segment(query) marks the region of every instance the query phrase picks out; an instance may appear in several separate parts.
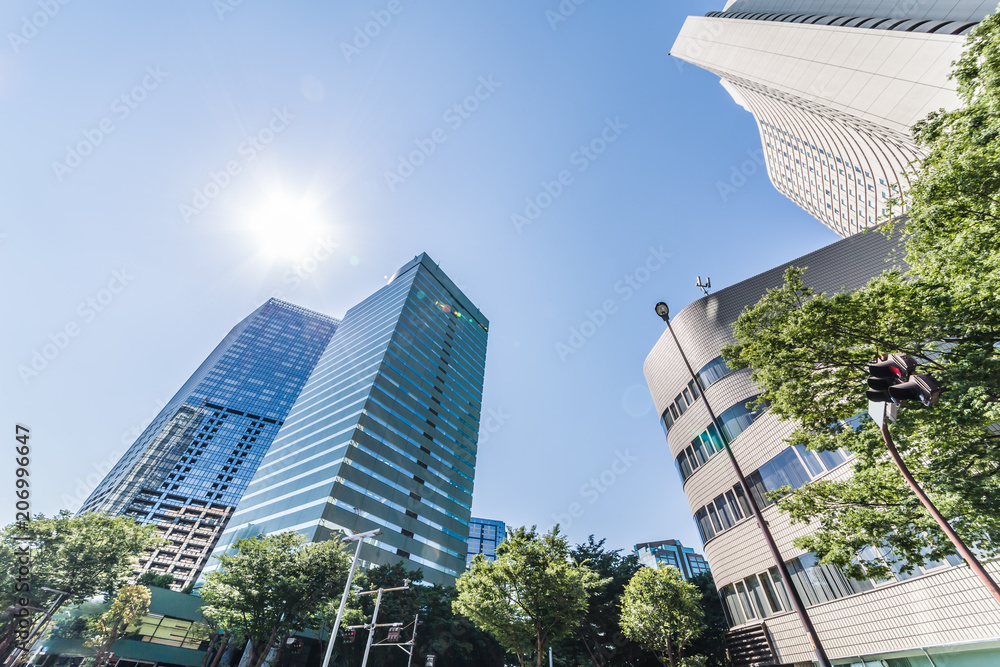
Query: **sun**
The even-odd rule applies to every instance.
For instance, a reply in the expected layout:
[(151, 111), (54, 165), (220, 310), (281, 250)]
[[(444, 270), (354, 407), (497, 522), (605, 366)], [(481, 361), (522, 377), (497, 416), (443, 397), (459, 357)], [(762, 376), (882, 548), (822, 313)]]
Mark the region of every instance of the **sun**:
[(295, 259), (308, 254), (327, 229), (319, 201), (305, 196), (295, 196), (285, 192), (272, 192), (264, 195), (258, 204), (249, 210), (245, 218), (246, 230), (254, 239), (260, 253), (271, 260), (286, 259)]

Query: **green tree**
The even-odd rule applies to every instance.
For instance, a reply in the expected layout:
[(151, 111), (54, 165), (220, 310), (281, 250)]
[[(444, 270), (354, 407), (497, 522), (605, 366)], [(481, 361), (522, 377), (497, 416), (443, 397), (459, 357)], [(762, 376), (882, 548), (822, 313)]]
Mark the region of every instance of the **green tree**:
[(679, 571), (673, 567), (641, 568), (626, 587), (622, 599), (621, 627), (627, 636), (658, 656), (661, 662), (672, 667), (693, 667), (706, 664), (703, 656), (685, 656), (685, 652), (694, 639), (700, 635), (705, 627), (700, 591), (695, 585), (685, 581)]
[[(7, 526), (0, 533), (0, 605), (4, 608), (14, 605), (29, 605), (45, 609), (55, 601), (57, 595), (41, 589), (45, 587), (70, 593), (59, 604), (79, 603), (95, 595), (114, 595), (132, 574), (140, 554), (165, 543), (154, 526), (140, 526), (131, 517), (112, 517), (91, 513), (76, 517), (64, 510), (52, 518), (39, 514), (29, 521)], [(5, 659), (14, 647), (8, 640), (0, 649), (0, 660)], [(28, 550), (29, 565), (22, 562), (24, 548)], [(30, 596), (23, 588), (25, 584), (30, 585)]]
[(729, 627), (723, 610), (719, 594), (715, 584), (714, 579), (709, 571), (690, 578), (689, 582), (697, 587), (701, 596), (700, 604), (704, 614), (705, 630), (691, 641), (690, 654), (704, 656), (706, 660), (705, 667), (729, 667), (730, 664), (726, 652), (725, 638)]
[(477, 556), (470, 569), (457, 580), (458, 597), (454, 602), (455, 611), (471, 619), (478, 627), (494, 636), (501, 646), (515, 654), (520, 665), (525, 667), (534, 655), (535, 666), (541, 667), (548, 645), (577, 631), (581, 620), (587, 611), (589, 592), (605, 583), (590, 568), (572, 561), (568, 542), (557, 526), (547, 534), (539, 535), (536, 528), (514, 528), (497, 548), (495, 561), (488, 561), (481, 555)]
[(95, 658), (94, 665), (100, 665), (108, 651), (120, 635), (121, 631), (146, 614), (151, 600), (151, 593), (148, 587), (140, 585), (126, 585), (119, 590), (108, 611), (101, 615), (93, 626), (93, 635), (85, 642), (85, 646), (98, 648)]
[(592, 664), (596, 667), (637, 667), (658, 664), (658, 659), (636, 643), (628, 640), (620, 627), (621, 599), (625, 587), (640, 567), (638, 560), (634, 554), (622, 555), (620, 550), (613, 550), (605, 547), (605, 539), (597, 540), (591, 534), (587, 542), (576, 545), (569, 553), (575, 562), (585, 565), (606, 581), (605, 585), (591, 589), (586, 613), (575, 634), (564, 639), (554, 646), (555, 659), (560, 664), (574, 666)]
[(169, 589), (175, 580), (173, 575), (168, 573), (158, 573), (152, 570), (149, 570), (138, 577), (136, 584), (145, 586)]
[(947, 388), (934, 407), (906, 403), (892, 429), (900, 452), (920, 484), (967, 543), (991, 557), (1000, 553), (1000, 434), (994, 425), (1000, 421), (1000, 208), (1000, 17), (992, 14), (970, 33), (966, 50), (954, 69), (962, 106), (955, 111), (934, 113), (914, 128), (914, 136), (929, 154), (913, 175), (911, 191), (899, 201), (908, 207), (906, 219), (889, 226), (887, 232), (898, 234), (905, 251), (906, 269), (889, 270), (857, 291), (830, 296), (815, 293), (805, 285), (802, 269), (789, 270), (784, 283), (742, 314), (735, 326), (737, 342), (724, 352), (734, 367), (750, 367), (774, 413), (801, 425), (787, 442), (822, 450), (843, 447), (855, 453), (854, 474), (848, 480), (809, 484), (780, 500), (779, 505), (794, 521), (815, 522), (815, 529), (795, 543), (856, 577), (890, 575), (890, 570), (869, 547), (889, 546), (896, 567), (905, 570), (954, 552), (952, 546), (918, 502), (891, 461), (873, 422), (845, 425), (866, 410), (866, 364), (880, 353), (907, 352)]
[(279, 651), (274, 663), (280, 661), (280, 651), (289, 632), (311, 626), (320, 610), (342, 594), (351, 558), (339, 539), (307, 544), (300, 534), (292, 531), (278, 534), (237, 540), (234, 545), (235, 552), (218, 556), (221, 568), (207, 574), (201, 592), (204, 599), (203, 614), (216, 627), (225, 627), (250, 643), (252, 666), (257, 667), (276, 643)]

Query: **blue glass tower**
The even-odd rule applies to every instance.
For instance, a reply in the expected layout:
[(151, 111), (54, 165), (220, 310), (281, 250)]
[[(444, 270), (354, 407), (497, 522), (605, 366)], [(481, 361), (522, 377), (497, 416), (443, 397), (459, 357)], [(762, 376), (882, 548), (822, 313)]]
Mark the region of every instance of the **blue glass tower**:
[(487, 560), (492, 561), (496, 559), (496, 548), (506, 537), (506, 527), (504, 521), (471, 517), (470, 524), (466, 567), (470, 566), (476, 555), (483, 554)]
[(703, 555), (695, 553), (692, 548), (683, 546), (679, 541), (670, 539), (656, 542), (639, 544), (634, 546), (634, 552), (641, 565), (648, 567), (659, 567), (672, 566), (678, 569), (686, 580), (700, 574), (711, 571), (708, 564)]
[(174, 575), (176, 590), (194, 581), (303, 386), (337, 328), (337, 320), (272, 298), (234, 327), (120, 459), (81, 507), (80, 513), (92, 511), (131, 516), (141, 523), (158, 525), (171, 544), (145, 555), (140, 564), (140, 571), (153, 570)]
[(368, 565), (401, 562), (412, 568), (421, 567), (430, 583), (451, 583), (465, 567), (475, 469), (487, 340), (488, 320), (424, 253), (402, 267), (383, 288), (348, 311), (255, 474), (215, 552), (227, 550), (238, 537), (296, 530), (312, 541), (337, 538), (344, 534), (381, 528), (383, 533), (363, 546), (362, 557)]

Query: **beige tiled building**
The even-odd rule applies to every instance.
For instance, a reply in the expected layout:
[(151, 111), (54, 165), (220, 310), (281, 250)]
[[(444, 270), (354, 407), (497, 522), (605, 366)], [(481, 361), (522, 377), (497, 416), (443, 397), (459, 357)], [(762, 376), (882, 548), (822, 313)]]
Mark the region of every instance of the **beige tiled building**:
[[(883, 235), (875, 232), (853, 236), (705, 297), (682, 309), (671, 323), (732, 445), (732, 450), (772, 532), (826, 652), (835, 665), (894, 667), (983, 667), (1000, 664), (1000, 606), (960, 560), (929, 564), (909, 575), (899, 574), (889, 581), (852, 581), (793, 545), (793, 539), (809, 530), (809, 526), (794, 525), (764, 498), (763, 492), (787, 484), (797, 486), (821, 478), (849, 476), (851, 465), (847, 452), (815, 453), (783, 443), (794, 427), (765, 410), (754, 413), (745, 406), (759, 393), (746, 370), (730, 371), (720, 359), (720, 349), (732, 341), (731, 325), (745, 306), (756, 303), (768, 288), (780, 286), (786, 266), (806, 266), (805, 282), (822, 293), (857, 288), (890, 266), (885, 262), (894, 244)], [(755, 636), (765, 643), (775, 664), (811, 665), (814, 655), (799, 619), (792, 611), (784, 586), (727, 456), (721, 451), (719, 435), (670, 335), (665, 331), (645, 361), (644, 370), (694, 519), (704, 540), (704, 549), (735, 636)], [(1000, 562), (991, 562), (987, 569), (1000, 578)]]
[(777, 189), (840, 236), (849, 236), (899, 211), (886, 204), (893, 193), (908, 190), (907, 166), (924, 155), (910, 136), (910, 128), (933, 110), (958, 106), (954, 81), (948, 79), (952, 62), (960, 56), (966, 33), (997, 8), (993, 0), (730, 0), (723, 10), (687, 19), (671, 50), (671, 54), (716, 74), (735, 101), (753, 114), (759, 129), (769, 177)]

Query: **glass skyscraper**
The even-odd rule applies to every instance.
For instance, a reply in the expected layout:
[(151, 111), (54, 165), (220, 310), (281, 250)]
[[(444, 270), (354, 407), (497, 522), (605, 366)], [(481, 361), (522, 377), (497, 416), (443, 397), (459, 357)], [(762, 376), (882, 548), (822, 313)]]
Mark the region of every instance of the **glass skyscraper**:
[(132, 445), (85, 502), (80, 511), (132, 516), (141, 523), (158, 525), (171, 544), (144, 555), (139, 570), (173, 574), (177, 590), (196, 579), (230, 516), (309, 376), (337, 328), (338, 320), (272, 298), (234, 327)]
[(679, 541), (670, 539), (656, 542), (638, 544), (634, 546), (634, 552), (641, 565), (654, 568), (669, 566), (677, 568), (685, 579), (689, 579), (700, 574), (711, 571), (705, 557), (696, 553), (692, 548), (683, 546)]
[(216, 553), (228, 550), (237, 538), (295, 530), (312, 540), (337, 539), (343, 534), (381, 528), (382, 534), (364, 544), (361, 555), (367, 565), (400, 562), (411, 568), (421, 567), (429, 583), (451, 583), (465, 566), (475, 468), (488, 328), (488, 320), (424, 253), (400, 268), (384, 287), (347, 312), (265, 456), (217, 546)]
[(492, 561), (496, 559), (496, 548), (506, 537), (506, 527), (503, 521), (473, 517), (470, 521), (468, 543), (467, 561), (466, 565), (469, 566), (476, 555), (482, 553), (488, 560)]

